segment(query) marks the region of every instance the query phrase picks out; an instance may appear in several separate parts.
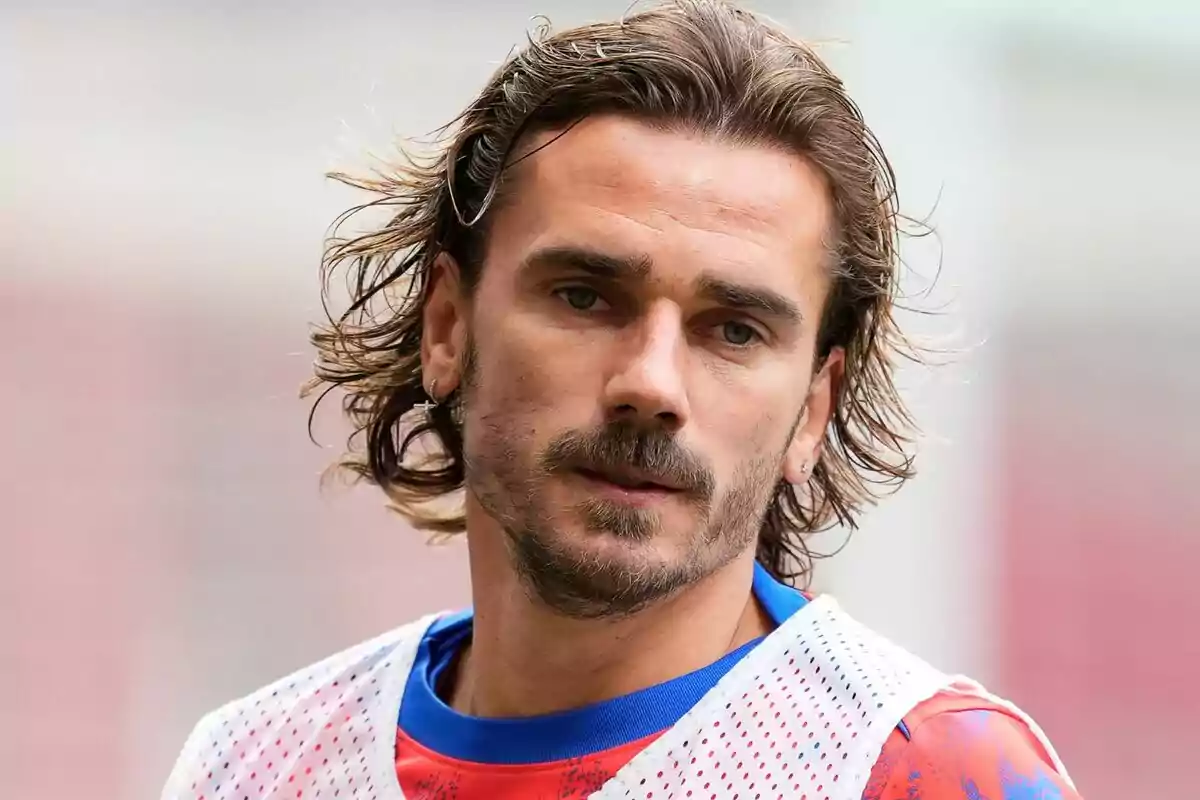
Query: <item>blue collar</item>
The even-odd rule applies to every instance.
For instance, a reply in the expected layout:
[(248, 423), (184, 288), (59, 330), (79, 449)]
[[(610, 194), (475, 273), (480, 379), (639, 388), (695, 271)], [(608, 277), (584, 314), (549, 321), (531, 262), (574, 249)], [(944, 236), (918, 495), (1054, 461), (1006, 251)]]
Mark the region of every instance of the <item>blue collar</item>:
[[(442, 618), (433, 624), (422, 641), (404, 693), (398, 725), (410, 737), (438, 754), (465, 761), (498, 764), (535, 764), (583, 756), (637, 741), (671, 727), (761, 640), (754, 640), (703, 668), (655, 686), (578, 709), (543, 716), (503, 719), (470, 717), (454, 711), (437, 696), (435, 687), (471, 634), (472, 614), (470, 610)], [(777, 626), (808, 603), (803, 594), (776, 581), (756, 562), (753, 580), (753, 593)]]

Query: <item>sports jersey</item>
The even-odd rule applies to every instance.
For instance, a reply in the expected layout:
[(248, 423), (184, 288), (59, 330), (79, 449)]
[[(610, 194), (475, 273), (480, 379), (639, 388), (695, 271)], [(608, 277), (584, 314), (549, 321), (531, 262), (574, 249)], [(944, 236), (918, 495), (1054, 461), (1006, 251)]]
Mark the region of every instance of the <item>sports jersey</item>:
[(457, 714), (440, 699), (434, 689), (470, 633), (471, 613), (423, 618), (304, 668), (205, 716), (187, 740), (163, 791), (163, 800), (259, 800), (263, 798), (358, 800), (581, 798), (592, 800), (871, 800), (966, 798), (970, 800), (1020, 800), (1077, 797), (1065, 769), (1037, 724), (1023, 712), (968, 679), (949, 677), (855, 621), (828, 595), (809, 599), (755, 570), (754, 595), (777, 626), (769, 634), (686, 676), (584, 708), (524, 719), (478, 719)]
[[(458, 714), (439, 699), (437, 690), (471, 633), (471, 613), (465, 612), (436, 621), (423, 638), (401, 704), (396, 742), (396, 770), (406, 800), (516, 800), (521, 799), (582, 800), (601, 788), (621, 768), (671, 726), (762, 640), (754, 640), (706, 667), (656, 686), (580, 709), (533, 718), (487, 720)], [(1029, 728), (1006, 708), (982, 698), (941, 692), (913, 709), (887, 739), (863, 795), (864, 800), (901, 798), (991, 800), (1055, 800), (1079, 797), (1057, 773), (1051, 759)], [(777, 626), (804, 607), (809, 599), (756, 567), (753, 592)]]

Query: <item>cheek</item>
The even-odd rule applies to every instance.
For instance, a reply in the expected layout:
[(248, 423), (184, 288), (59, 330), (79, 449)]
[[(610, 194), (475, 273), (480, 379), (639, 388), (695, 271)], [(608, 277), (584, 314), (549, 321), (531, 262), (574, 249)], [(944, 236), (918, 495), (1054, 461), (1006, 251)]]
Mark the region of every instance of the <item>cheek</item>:
[(778, 459), (786, 449), (795, 430), (801, 411), (806, 384), (804, 376), (795, 377), (795, 370), (791, 370), (791, 380), (769, 379), (761, 374), (727, 381), (722, 377), (719, 382), (700, 395), (705, 399), (702, 425), (715, 435), (708, 440), (719, 450), (713, 453), (715, 464), (743, 465), (766, 458)]
[[(586, 397), (596, 379), (596, 370), (589, 368), (589, 359), (565, 341), (560, 332), (545, 329), (510, 315), (486, 331), (480, 331), (476, 346), (479, 370), (477, 378), (476, 397), (480, 412), (495, 419), (522, 420), (525, 428), (531, 430), (569, 427), (571, 414), (578, 412), (585, 414)], [(565, 422), (556, 424), (556, 418)]]

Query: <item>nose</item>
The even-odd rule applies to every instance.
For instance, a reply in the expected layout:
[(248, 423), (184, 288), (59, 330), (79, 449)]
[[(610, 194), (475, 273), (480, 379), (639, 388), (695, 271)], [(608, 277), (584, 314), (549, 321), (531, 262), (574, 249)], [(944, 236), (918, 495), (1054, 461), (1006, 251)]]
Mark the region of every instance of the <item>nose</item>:
[(648, 426), (655, 425), (674, 431), (682, 427), (690, 416), (684, 370), (687, 354), (687, 344), (678, 309), (668, 303), (654, 308), (628, 329), (629, 337), (605, 386), (606, 411), (610, 419), (623, 419)]

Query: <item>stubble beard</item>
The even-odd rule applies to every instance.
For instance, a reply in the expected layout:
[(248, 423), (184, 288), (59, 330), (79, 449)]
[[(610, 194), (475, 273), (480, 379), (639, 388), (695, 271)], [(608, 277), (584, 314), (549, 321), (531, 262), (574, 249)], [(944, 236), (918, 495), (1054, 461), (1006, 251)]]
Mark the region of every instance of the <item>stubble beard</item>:
[[(780, 459), (755, 459), (743, 465), (716, 502), (699, 498), (690, 501), (698, 520), (678, 559), (666, 560), (650, 552), (650, 540), (662, 533), (662, 519), (654, 509), (637, 508), (594, 497), (586, 499), (574, 508), (552, 508), (546, 496), (557, 475), (545, 469), (532, 455), (515, 451), (516, 432), (509, 421), (496, 417), (477, 421), (479, 438), (465, 456), (466, 487), (482, 508), (502, 528), (513, 568), (532, 597), (561, 615), (577, 619), (610, 619), (628, 616), (672, 596), (730, 563), (754, 544), (778, 480)], [(568, 514), (576, 513), (588, 536), (604, 536), (630, 543), (628, 554), (613, 559), (591, 551), (558, 529)]]

